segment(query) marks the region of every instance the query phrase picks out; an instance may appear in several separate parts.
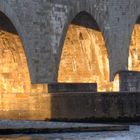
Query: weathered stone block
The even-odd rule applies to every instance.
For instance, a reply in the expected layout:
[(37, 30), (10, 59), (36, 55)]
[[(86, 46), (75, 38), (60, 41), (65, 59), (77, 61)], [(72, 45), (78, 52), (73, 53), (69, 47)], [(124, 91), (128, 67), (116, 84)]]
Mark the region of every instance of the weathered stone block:
[(48, 92), (51, 93), (57, 93), (62, 92), (60, 93), (67, 92), (65, 93), (72, 92), (80, 92), (78, 93), (87, 92), (97, 92), (97, 84), (93, 83), (94, 84), (90, 83), (58, 83), (54, 84), (48, 84)]
[(140, 92), (140, 72), (128, 71), (122, 71), (124, 72), (120, 72), (120, 91), (133, 92)]

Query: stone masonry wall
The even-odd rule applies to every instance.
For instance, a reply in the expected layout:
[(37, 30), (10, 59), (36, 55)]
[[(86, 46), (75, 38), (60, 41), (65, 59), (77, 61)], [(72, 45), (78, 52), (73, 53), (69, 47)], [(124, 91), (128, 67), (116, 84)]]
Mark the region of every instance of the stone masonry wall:
[(110, 121), (115, 120), (121, 120), (125, 121), (130, 120), (139, 120), (140, 116), (140, 94), (138, 93), (128, 93), (124, 94), (124, 93), (115, 94), (109, 93), (102, 94), (94, 93), (96, 94), (90, 93), (74, 94), (63, 94), (60, 93), (56, 94), (0, 94), (0, 119), (21, 120), (64, 120), (68, 121), (75, 120), (79, 121), (82, 120), (89, 121), (102, 120), (106, 120)]
[(139, 92), (140, 90), (140, 72), (128, 71), (130, 72), (120, 72), (120, 91), (133, 92)]
[(69, 25), (72, 20), (79, 12), (84, 11), (88, 12), (95, 19), (99, 26), (103, 34), (108, 52), (110, 65), (110, 75), (112, 80), (115, 73), (121, 70), (127, 70), (128, 60), (128, 52), (131, 33), (134, 25), (139, 15), (140, 4), (139, 0), (97, 0), (70, 0), (43, 0), (39, 1), (33, 0), (23, 0), (25, 1), (17, 0), (0, 0), (0, 10), (7, 15), (12, 22), (16, 28), (19, 34), (24, 45), (29, 67), (32, 83), (51, 83), (57, 81), (58, 71), (61, 53), (66, 33)]

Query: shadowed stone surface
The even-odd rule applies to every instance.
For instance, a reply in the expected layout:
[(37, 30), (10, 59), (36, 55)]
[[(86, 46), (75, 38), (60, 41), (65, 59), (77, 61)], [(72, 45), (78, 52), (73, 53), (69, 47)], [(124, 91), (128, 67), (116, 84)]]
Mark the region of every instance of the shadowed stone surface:
[(81, 92), (79, 93), (86, 92), (97, 92), (97, 84), (90, 84), (86, 83), (88, 84), (84, 83), (58, 83), (60, 84), (56, 83), (58, 84), (48, 84), (48, 92), (51, 93), (59, 93), (59, 92), (61, 93), (66, 92), (64, 93), (73, 92)]
[(120, 91), (133, 92), (140, 92), (140, 72), (136, 72), (132, 71), (127, 72), (123, 71), (125, 72), (120, 72)]
[(96, 93), (76, 93), (78, 94), (73, 93), (65, 94), (67, 93), (43, 94), (0, 94), (0, 119), (25, 120), (63, 120), (74, 121), (78, 120), (89, 121), (101, 120), (105, 121), (107, 120), (111, 121), (120, 120), (124, 121), (131, 120), (139, 120), (140, 116), (140, 94), (138, 93), (126, 93), (122, 92), (120, 93), (100, 93), (102, 94)]

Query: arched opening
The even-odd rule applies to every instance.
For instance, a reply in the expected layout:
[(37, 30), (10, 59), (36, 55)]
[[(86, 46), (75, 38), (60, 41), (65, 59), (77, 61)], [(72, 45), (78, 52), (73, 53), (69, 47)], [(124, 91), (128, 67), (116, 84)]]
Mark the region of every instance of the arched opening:
[(139, 17), (134, 26), (134, 28), (132, 34), (130, 45), (129, 54), (128, 69), (131, 71), (140, 71), (140, 17)]
[(29, 72), (26, 58), (24, 50), (23, 45), (17, 32), (15, 28), (8, 17), (4, 14), (1, 11), (0, 14), (0, 93), (36, 93), (47, 92), (47, 85), (32, 85), (31, 83), (30, 76)]
[(109, 82), (109, 61), (104, 39), (102, 34), (95, 20), (86, 12), (81, 12), (75, 17), (69, 26), (66, 36), (63, 48), (60, 65), (59, 67), (58, 80), (59, 82), (76, 83), (97, 83), (98, 87), (98, 91), (113, 91), (113, 83)]
[[(121, 82), (122, 90), (128, 91), (129, 92), (133, 92), (140, 91), (140, 79), (139, 81), (140, 77), (140, 17), (139, 17), (136, 22), (134, 26), (131, 38), (129, 52), (128, 65), (128, 69), (129, 71), (124, 73), (122, 76), (123, 80), (119, 82)], [(125, 83), (125, 87), (124, 85)]]

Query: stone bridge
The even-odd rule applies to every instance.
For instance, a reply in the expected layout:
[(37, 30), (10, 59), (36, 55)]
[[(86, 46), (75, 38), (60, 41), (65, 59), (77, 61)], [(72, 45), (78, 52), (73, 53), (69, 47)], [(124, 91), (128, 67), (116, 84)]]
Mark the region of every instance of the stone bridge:
[[(120, 71), (124, 70), (128, 70), (128, 53), (132, 31), (135, 24), (140, 14), (140, 0), (77, 0), (23, 0), (25, 1), (17, 0), (0, 0), (0, 9), (1, 13), (7, 16), (14, 26), (24, 46), (25, 53), (27, 58), (30, 75), (32, 83), (52, 83), (57, 81), (58, 72), (62, 50), (66, 34), (68, 27), (76, 16), (80, 13), (85, 12), (92, 16), (94, 20), (97, 24), (99, 28), (103, 35), (105, 42), (108, 54), (110, 67), (110, 79), (113, 80), (115, 74)], [(78, 20), (74, 23), (83, 24), (82, 20)]]
[[(0, 94), (0, 119), (16, 119), (47, 120), (54, 119), (65, 120), (102, 119), (135, 119), (140, 117), (140, 98), (139, 93), (136, 93), (134, 88), (138, 86), (138, 90), (140, 90), (140, 76), (139, 72), (128, 72), (128, 70), (136, 70), (140, 71), (140, 67), (137, 69), (140, 63), (140, 26), (136, 26), (137, 32), (134, 26), (140, 23), (140, 0), (0, 0), (0, 93), (9, 93), (7, 94)], [(70, 47), (64, 54), (66, 58), (70, 53), (76, 52), (76, 56), (82, 56), (86, 55), (93, 58), (88, 61), (89, 65), (92, 63), (92, 67), (88, 66), (90, 71), (95, 70), (97, 73), (100, 68), (103, 71), (110, 71), (107, 75), (108, 79), (113, 80), (116, 74), (120, 72), (120, 81), (122, 81), (121, 87), (122, 91), (133, 91), (133, 93), (129, 93), (121, 92), (116, 94), (108, 93), (98, 94), (88, 93), (90, 88), (82, 93), (78, 94), (73, 93), (74, 88), (69, 87), (69, 89), (72, 94), (58, 93), (58, 88), (64, 93), (63, 86), (59, 85), (55, 94), (46, 94), (48, 86), (43, 84), (53, 83), (55, 85), (58, 80), (60, 63), (65, 45)], [(132, 56), (137, 59), (139, 63), (131, 62), (135, 69), (129, 69), (128, 64), (128, 58), (130, 54), (129, 49), (131, 45), (133, 49), (134, 47)], [(83, 63), (85, 70), (79, 72), (79, 77), (85, 74), (89, 79), (91, 75), (86, 73), (87, 65), (84, 66), (83, 59), (79, 58), (79, 63)], [(105, 60), (94, 69), (94, 62), (91, 61), (101, 60), (99, 59)], [(88, 28), (88, 29), (86, 34), (81, 34), (82, 30), (85, 31), (82, 27), (80, 33), (78, 25)], [(75, 50), (75, 45), (69, 45), (66, 39), (70, 41), (73, 37), (72, 43), (77, 42), (78, 46)], [(133, 81), (135, 85), (124, 85), (126, 80)], [(89, 37), (94, 42), (89, 42), (88, 37), (93, 32), (89, 29), (95, 30), (95, 34)], [(85, 55), (79, 48), (80, 42), (84, 44), (81, 49), (86, 50)], [(106, 58), (98, 56), (103, 52), (102, 54), (108, 54)], [(85, 43), (88, 44), (92, 52), (86, 48)], [(96, 88), (96, 84), (92, 84), (92, 91)], [(98, 49), (104, 47), (107, 51), (103, 50), (99, 51)], [(67, 73), (66, 69), (63, 70), (63, 76)], [(67, 36), (69, 29), (73, 32)], [(94, 54), (98, 57), (94, 60)], [(77, 37), (75, 30), (79, 33)], [(107, 77), (101, 72), (101, 73), (104, 76), (100, 78)], [(80, 69), (84, 67), (76, 66)], [(18, 94), (20, 93), (30, 93), (28, 94)], [(78, 42), (79, 37), (82, 41)], [(97, 41), (93, 39), (97, 37)], [(123, 72), (127, 70), (127, 74)], [(56, 89), (52, 89), (54, 93)], [(72, 28), (74, 24), (76, 27)], [(101, 32), (102, 37), (99, 36)], [(65, 67), (66, 67), (70, 64), (68, 63)], [(17, 94), (10, 94), (12, 93), (19, 93)], [(106, 69), (107, 65), (109, 70)], [(72, 58), (71, 54), (69, 58)], [(108, 57), (108, 63), (106, 60)], [(102, 66), (103, 62), (105, 66)], [(81, 90), (81, 87), (77, 88)], [(40, 92), (45, 94), (39, 94)]]

